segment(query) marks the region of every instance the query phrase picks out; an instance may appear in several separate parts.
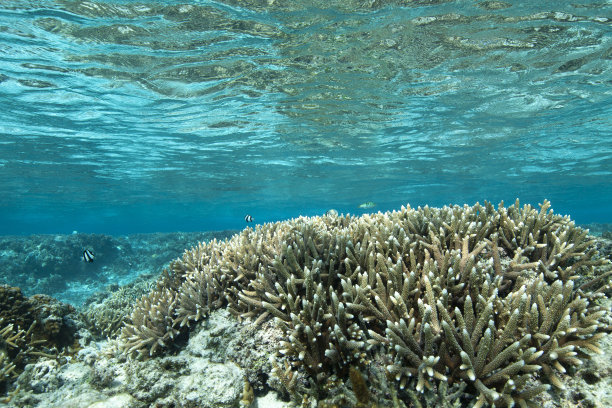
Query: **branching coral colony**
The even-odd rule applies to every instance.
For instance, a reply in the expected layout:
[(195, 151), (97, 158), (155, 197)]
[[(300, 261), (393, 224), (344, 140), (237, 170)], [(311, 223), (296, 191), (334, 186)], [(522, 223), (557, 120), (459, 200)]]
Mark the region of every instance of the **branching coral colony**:
[[(518, 201), (510, 207), (486, 205), (410, 209), (355, 217), (328, 215), (320, 217), (300, 218), (248, 228), (227, 241), (204, 243), (186, 252), (180, 260), (174, 261), (155, 291), (139, 301), (121, 335), (125, 353), (152, 356), (170, 348), (176, 335), (215, 309), (226, 306), (238, 318), (254, 318), (256, 323), (273, 317), (286, 336), (279, 349), (278, 375), (294, 399), (304, 395), (296, 390), (295, 373), (304, 373), (310, 380), (310, 388), (301, 391), (323, 396), (333, 380), (354, 378), (354, 370), (366, 373), (375, 360), (383, 362), (388, 389), (396, 403), (439, 394), (441, 389), (471, 400), (474, 406), (528, 406), (533, 397), (551, 386), (563, 387), (559, 374), (580, 363), (588, 352), (600, 352), (597, 342), (609, 328), (603, 323), (606, 310), (597, 304), (610, 288), (609, 275), (594, 267), (606, 264), (598, 255), (585, 230), (579, 228), (567, 217), (554, 215), (547, 200), (537, 210), (529, 205), (520, 207)], [(367, 399), (376, 400), (376, 387), (372, 385)], [(362, 394), (353, 399), (365, 407)]]

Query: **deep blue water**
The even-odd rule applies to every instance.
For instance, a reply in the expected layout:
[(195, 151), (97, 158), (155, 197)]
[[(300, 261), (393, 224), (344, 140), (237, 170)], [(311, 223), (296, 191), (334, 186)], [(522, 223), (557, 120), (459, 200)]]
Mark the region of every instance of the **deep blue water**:
[[(403, 204), (434, 206), (515, 199), (536, 204), (550, 198), (556, 212), (569, 214), (579, 222), (612, 222), (612, 8), (608, 2), (575, 1), (571, 2), (301, 1), (87, 1), (3, 0), (0, 4), (0, 234), (93, 232), (114, 233), (241, 228), (247, 212), (259, 222), (323, 213), (330, 208), (349, 213), (394, 209)], [(357, 208), (366, 200), (377, 204), (372, 210)]]

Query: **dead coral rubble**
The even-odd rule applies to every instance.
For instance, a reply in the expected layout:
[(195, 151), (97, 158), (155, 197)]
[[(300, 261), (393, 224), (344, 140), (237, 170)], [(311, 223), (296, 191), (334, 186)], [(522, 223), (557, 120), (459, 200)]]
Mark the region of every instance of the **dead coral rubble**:
[(392, 392), (407, 403), (414, 400), (415, 392), (434, 394), (443, 389), (463, 389), (476, 405), (527, 406), (533, 397), (552, 386), (563, 387), (559, 376), (572, 366), (580, 365), (587, 352), (599, 352), (598, 341), (604, 334), (604, 309), (596, 304), (609, 288), (609, 274), (603, 279), (597, 267), (609, 261), (600, 258), (586, 231), (579, 228), (567, 217), (554, 215), (547, 200), (538, 210), (529, 205), (519, 206), (518, 200), (512, 207), (482, 205), (411, 209), (353, 217), (329, 215), (268, 224), (246, 229), (227, 241), (202, 243), (174, 262), (154, 292), (140, 300), (122, 334), (125, 353), (152, 356), (171, 347), (176, 336), (212, 310), (224, 306), (238, 318), (256, 318), (255, 324), (273, 316), (286, 337), (278, 349), (283, 363), (277, 369), (292, 396), (297, 399), (294, 371), (306, 372), (314, 385), (324, 385), (334, 378), (347, 378), (355, 366), (366, 371), (375, 353), (385, 361), (387, 376), (397, 383)]

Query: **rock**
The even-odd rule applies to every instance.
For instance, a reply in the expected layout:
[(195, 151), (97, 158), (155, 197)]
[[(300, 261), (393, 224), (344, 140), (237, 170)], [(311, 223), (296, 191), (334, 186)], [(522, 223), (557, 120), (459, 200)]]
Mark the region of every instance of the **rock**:
[(202, 359), (197, 359), (190, 366), (192, 372), (188, 375), (182, 377), (176, 387), (177, 397), (177, 401), (180, 407), (191, 408), (229, 408), (238, 406), (238, 403), (241, 398), (244, 381), (244, 372), (233, 363), (223, 364), (218, 364)]
[(33, 364), (28, 364), (25, 368), (23, 373), (19, 377), (17, 382), (22, 389), (28, 389), (36, 394), (45, 393), (56, 390), (61, 385), (61, 381), (59, 377), (59, 366), (57, 362), (53, 360), (44, 360)]
[(220, 310), (211, 314), (208, 319), (204, 320), (194, 332), (190, 335), (190, 339), (185, 349), (186, 352), (192, 355), (209, 359), (215, 362), (221, 362), (226, 359), (226, 355), (230, 344), (238, 335), (238, 322), (225, 310)]
[(254, 402), (252, 408), (288, 408), (294, 406), (291, 403), (282, 401), (278, 398), (278, 394), (274, 392), (269, 392), (261, 397), (257, 397)]
[(139, 404), (131, 395), (124, 393), (116, 395), (104, 400), (93, 403), (87, 408), (133, 408)]

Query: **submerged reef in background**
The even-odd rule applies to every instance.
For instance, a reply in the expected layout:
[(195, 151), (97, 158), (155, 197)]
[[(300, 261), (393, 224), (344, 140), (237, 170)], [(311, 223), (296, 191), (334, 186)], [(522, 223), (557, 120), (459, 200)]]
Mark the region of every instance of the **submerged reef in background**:
[[(49, 234), (40, 234), (28, 236), (0, 236), (0, 277), (3, 282), (21, 288), (25, 295), (40, 294), (51, 295), (61, 301), (80, 306), (94, 291), (103, 291), (107, 285), (124, 284), (134, 279), (134, 274), (158, 272), (186, 248), (211, 238), (224, 239), (230, 237), (238, 231), (228, 230), (210, 232), (134, 234), (127, 236), (113, 236), (101, 234), (72, 233), (67, 235)], [(91, 249), (95, 255), (95, 261), (90, 264), (83, 261), (83, 249)]]
[(547, 200), (538, 210), (529, 205), (520, 207), (518, 200), (512, 207), (485, 205), (411, 209), (353, 217), (332, 215), (305, 217), (248, 228), (228, 240), (200, 243), (171, 264), (153, 291), (138, 302), (119, 338), (125, 355), (147, 358), (179, 349), (195, 322), (205, 319), (213, 310), (225, 307), (239, 319), (253, 319), (256, 326), (273, 317), (282, 334), (273, 363), (275, 376), (288, 396), (305, 406), (404, 406), (515, 405), (532, 406), (534, 397), (553, 386), (562, 389), (561, 375), (579, 364), (592, 353), (599, 353), (598, 341), (611, 330), (609, 310), (600, 305), (610, 294), (610, 262), (600, 257), (586, 230), (576, 227), (569, 217), (554, 215)]

